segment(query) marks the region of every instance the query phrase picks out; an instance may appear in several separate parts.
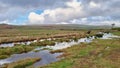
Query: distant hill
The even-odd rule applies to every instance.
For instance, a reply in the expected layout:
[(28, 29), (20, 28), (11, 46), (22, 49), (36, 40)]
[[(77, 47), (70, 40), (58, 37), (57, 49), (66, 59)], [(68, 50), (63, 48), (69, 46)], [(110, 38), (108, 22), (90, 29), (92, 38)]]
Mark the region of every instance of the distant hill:
[(62, 29), (60, 30), (69, 29), (110, 29), (112, 27), (110, 26), (105, 26), (107, 25), (99, 26), (87, 25), (73, 24), (58, 24), (60, 25), (56, 24), (57, 25), (53, 24), (49, 24), (51, 25), (30, 25), (25, 28), (31, 28), (29, 27), (34, 28), (47, 29)]
[(73, 24), (58, 24), (60, 25), (56, 24), (42, 25), (18, 25), (20, 26), (16, 25), (2, 24), (0, 24), (0, 29), (58, 29), (62, 30), (69, 29), (67, 30), (72, 29), (110, 29), (111, 26), (104, 26), (106, 25), (102, 26), (99, 26), (87, 25)]
[(14, 26), (7, 24), (0, 24), (0, 29), (13, 29), (14, 27)]

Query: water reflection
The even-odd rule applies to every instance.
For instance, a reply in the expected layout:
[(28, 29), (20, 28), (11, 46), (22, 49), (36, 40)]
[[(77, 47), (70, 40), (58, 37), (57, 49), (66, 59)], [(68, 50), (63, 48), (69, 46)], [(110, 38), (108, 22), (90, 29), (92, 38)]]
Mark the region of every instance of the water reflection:
[[(0, 47), (12, 47), (16, 44), (23, 44), (28, 45), (32, 43), (33, 42), (37, 42), (37, 40), (35, 40), (33, 41), (22, 42), (12, 43), (0, 44)], [(99, 39), (107, 39), (116, 38), (120, 38), (120, 36), (117, 36), (110, 33), (104, 33), (102, 37)], [(92, 37), (86, 38), (82, 38), (78, 40), (79, 44), (81, 42), (91, 42), (93, 38), (94, 40), (95, 37), (93, 35)], [(45, 39), (41, 39), (40, 41), (45, 41)], [(49, 40), (53, 40), (50, 38), (46, 39)], [(55, 38), (54, 37), (54, 39), (55, 39)], [(73, 42), (73, 41), (72, 40), (72, 42)]]
[(32, 50), (32, 52), (20, 54), (15, 54), (10, 57), (6, 59), (0, 60), (0, 65), (7, 63), (9, 63), (13, 62), (27, 58), (32, 58), (39, 57), (42, 59), (33, 65), (35, 66), (35, 67), (43, 65), (48, 64), (52, 62), (54, 62), (60, 60), (60, 58), (55, 58), (61, 55), (63, 53), (56, 53), (52, 54), (47, 50), (42, 50), (44, 51), (34, 52)]

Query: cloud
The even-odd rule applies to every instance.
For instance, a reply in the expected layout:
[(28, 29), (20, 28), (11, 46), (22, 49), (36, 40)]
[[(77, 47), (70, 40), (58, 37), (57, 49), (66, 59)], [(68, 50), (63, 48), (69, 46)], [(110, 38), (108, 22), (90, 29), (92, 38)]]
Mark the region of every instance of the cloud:
[(38, 9), (42, 10), (47, 9), (60, 7), (64, 7), (64, 2), (71, 1), (69, 0), (33, 0), (35, 1), (31, 0), (0, 0), (0, 21), (3, 21), (7, 19), (11, 21), (17, 18), (21, 15), (25, 15), (25, 14), (30, 12), (33, 11), (37, 10)]
[(108, 17), (96, 16), (94, 17), (89, 17), (85, 18), (75, 19), (69, 22), (72, 22), (70, 23), (77, 24), (78, 23), (84, 25), (84, 24), (91, 25), (110, 25), (114, 23), (115, 23), (115, 26), (120, 26), (120, 20), (113, 20), (112, 17), (106, 16)]
[[(0, 2), (6, 5), (10, 6), (14, 7), (12, 6), (19, 7), (23, 7), (28, 9), (29, 8), (35, 8), (40, 7), (38, 8), (43, 8), (43, 9), (48, 7), (51, 6), (55, 7), (56, 6), (60, 6), (58, 5), (62, 6), (60, 5), (64, 3), (62, 2), (66, 2), (67, 0), (33, 0), (35, 1), (31, 0), (0, 0)], [(68, 0), (69, 1), (71, 0)]]
[[(49, 23), (56, 24), (60, 23), (63, 24), (91, 24), (92, 22), (96, 22), (100, 24), (101, 23), (102, 25), (102, 22), (107, 24), (109, 24), (104, 21), (111, 22), (109, 23), (115, 22), (119, 23), (120, 21), (120, 4), (120, 0), (33, 0), (35, 1), (31, 0), (0, 0), (0, 21), (2, 22), (6, 20), (11, 23), (15, 20), (19, 18), (21, 16), (27, 15), (29, 14), (28, 18), (28, 22), (25, 24), (51, 24)], [(44, 13), (37, 14), (35, 11), (37, 10), (42, 10), (43, 12)], [(93, 17), (97, 17), (97, 19), (92, 19)], [(110, 17), (110, 19), (106, 18), (109, 17)], [(25, 23), (23, 22), (21, 21), (21, 23)], [(27, 21), (27, 18), (26, 19)]]
[(36, 25), (39, 21), (41, 24), (44, 22), (45, 18), (41, 15), (39, 15), (33, 12), (31, 12), (28, 18), (29, 18), (29, 20), (31, 24), (35, 24), (36, 22)]
[(76, 1), (72, 1), (70, 2), (66, 2), (66, 8), (60, 8), (60, 7), (55, 9), (51, 9), (43, 10), (45, 11), (41, 14), (37, 14), (33, 12), (31, 12), (28, 18), (29, 18), (29, 22), (33, 24), (36, 23), (41, 24), (45, 24), (50, 23), (48, 24), (53, 23), (62, 23), (70, 20), (75, 18), (84, 17), (85, 15), (85, 13), (83, 12), (81, 3)]
[[(115, 15), (118, 14), (120, 12), (119, 8), (114, 6), (110, 6), (113, 4), (110, 2), (114, 2), (114, 3), (118, 2), (118, 0), (112, 1), (114, 0), (109, 1), (109, 0), (104, 1), (102, 0), (93, 0), (89, 1), (91, 0), (82, 1), (72, 0), (74, 1), (67, 2), (65, 3), (66, 7), (65, 8), (63, 7), (64, 8), (59, 7), (54, 9), (49, 9), (43, 10), (45, 11), (41, 14), (37, 14), (33, 12), (30, 13), (29, 18), (29, 24), (49, 24), (53, 23), (51, 24), (61, 23), (61, 24), (65, 23), (69, 24), (67, 23), (72, 24), (91, 24), (91, 23), (93, 24), (93, 22), (97, 22), (95, 23), (94, 24), (104, 24), (102, 23), (107, 24), (111, 24), (111, 22), (112, 22), (116, 19), (118, 20), (120, 15)], [(115, 12), (111, 11), (113, 10), (117, 10)], [(105, 23), (108, 22), (109, 22), (110, 20), (110, 23)], [(85, 5), (84, 3), (85, 1)], [(117, 23), (119, 23), (118, 21)]]
[(8, 20), (3, 20), (5, 21), (1, 21), (0, 24), (12, 24), (8, 22), (10, 21)]
[(100, 6), (101, 5), (94, 2), (92, 0), (89, 4), (90, 7), (93, 8), (99, 8)]

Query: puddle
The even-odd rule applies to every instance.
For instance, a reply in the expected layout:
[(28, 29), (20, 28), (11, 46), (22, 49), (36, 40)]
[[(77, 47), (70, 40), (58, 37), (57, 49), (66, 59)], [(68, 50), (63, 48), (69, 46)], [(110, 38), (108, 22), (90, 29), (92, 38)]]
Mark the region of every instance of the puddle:
[[(37, 42), (37, 40), (32, 41), (22, 42), (12, 43), (8, 43), (0, 44), (0, 47), (12, 47), (16, 45), (14, 44), (19, 44), (28, 45), (34, 42)], [(46, 39), (42, 39), (39, 41), (44, 41)]]
[(61, 53), (57, 53), (51, 54), (48, 50), (45, 50), (37, 52), (32, 52), (20, 54), (15, 54), (10, 57), (6, 59), (0, 60), (0, 65), (2, 65), (6, 63), (9, 63), (17, 61), (23, 59), (28, 58), (32, 58), (39, 57), (42, 59), (34, 64), (35, 67), (40, 66), (51, 63), (52, 62), (54, 62), (60, 60), (60, 58), (55, 58), (61, 55), (63, 54)]
[(13, 47), (14, 45), (14, 43), (8, 43), (4, 44), (0, 44), (0, 47)]
[[(22, 42), (12, 43), (8, 43), (0, 44), (0, 47), (12, 47), (16, 45), (14, 44), (19, 44), (28, 45), (34, 42), (37, 42), (37, 40), (32, 41)], [(48, 41), (53, 40), (50, 38), (46, 39), (42, 39), (40, 40), (41, 42), (46, 40), (50, 40)], [(54, 38), (53, 38), (54, 41), (56, 39)]]
[(116, 38), (120, 38), (120, 36), (117, 36), (110, 33), (104, 33), (103, 37), (100, 39), (109, 39)]
[(0, 47), (12, 47), (16, 45), (14, 44), (19, 44), (28, 45), (32, 43), (33, 42), (38, 42), (35, 40), (33, 41), (22, 42), (12, 43), (8, 43), (0, 44)]
[[(88, 43), (92, 42), (92, 41), (95, 37), (93, 35), (92, 37), (86, 38), (82, 38), (77, 41), (77, 42), (73, 40), (69, 42), (56, 43), (54, 46), (49, 46), (49, 45), (45, 47), (42, 47), (44, 48), (42, 49), (47, 48), (55, 50), (67, 48), (80, 43), (83, 42)], [(40, 47), (40, 49), (41, 49), (41, 48)]]

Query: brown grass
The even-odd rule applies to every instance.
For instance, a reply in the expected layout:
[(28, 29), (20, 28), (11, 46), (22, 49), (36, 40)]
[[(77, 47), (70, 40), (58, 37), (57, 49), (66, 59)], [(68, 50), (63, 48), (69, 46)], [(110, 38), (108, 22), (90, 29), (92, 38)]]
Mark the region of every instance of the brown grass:
[(39, 58), (28, 58), (21, 60), (8, 64), (6, 64), (6, 68), (26, 68), (26, 67), (31, 65), (35, 63), (36, 62), (42, 60)]

